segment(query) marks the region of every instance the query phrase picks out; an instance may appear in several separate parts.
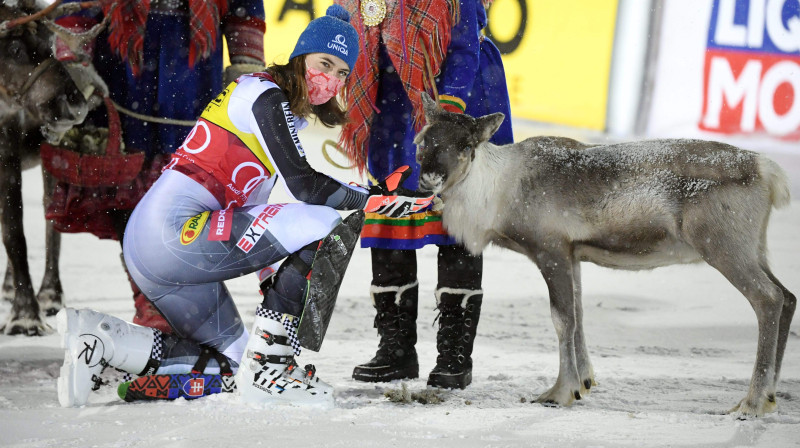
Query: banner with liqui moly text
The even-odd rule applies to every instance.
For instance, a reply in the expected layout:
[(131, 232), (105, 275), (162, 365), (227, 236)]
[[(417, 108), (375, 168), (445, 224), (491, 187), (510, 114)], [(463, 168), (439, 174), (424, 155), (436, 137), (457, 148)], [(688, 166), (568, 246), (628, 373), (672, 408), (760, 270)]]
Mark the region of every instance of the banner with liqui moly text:
[(800, 153), (800, 41), (800, 0), (668, 0), (664, 4), (658, 57), (647, 130), (650, 135), (678, 136), (698, 136), (720, 140), (746, 139), (763, 147), (786, 147)]
[(709, 28), (704, 68), (704, 99), (701, 129), (728, 134), (762, 132), (778, 137), (796, 140), (800, 139), (800, 0), (716, 0), (713, 6)]

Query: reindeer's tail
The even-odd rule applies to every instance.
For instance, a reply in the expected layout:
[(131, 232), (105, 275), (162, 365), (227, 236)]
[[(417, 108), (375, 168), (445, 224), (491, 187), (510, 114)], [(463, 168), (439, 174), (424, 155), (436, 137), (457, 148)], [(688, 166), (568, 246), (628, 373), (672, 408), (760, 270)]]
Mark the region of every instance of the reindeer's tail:
[(790, 204), (790, 188), (787, 175), (783, 169), (775, 162), (764, 155), (759, 155), (759, 173), (766, 182), (770, 192), (770, 198), (772, 203), (775, 208), (780, 208)]

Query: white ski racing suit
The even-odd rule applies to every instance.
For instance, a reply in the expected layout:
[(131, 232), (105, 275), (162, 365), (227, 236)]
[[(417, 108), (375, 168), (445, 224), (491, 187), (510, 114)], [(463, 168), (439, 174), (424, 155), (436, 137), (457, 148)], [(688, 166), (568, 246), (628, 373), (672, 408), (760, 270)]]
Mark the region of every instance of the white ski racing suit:
[[(337, 210), (363, 209), (369, 196), (364, 188), (348, 185), (316, 171), (308, 163), (296, 132), (308, 124), (294, 116), (284, 93), (267, 74), (244, 75), (230, 85), (207, 106), (193, 129), (155, 184), (136, 207), (127, 225), (123, 243), (125, 262), (133, 280), (171, 324), (177, 337), (164, 336), (164, 353), (158, 373), (186, 373), (196, 361), (203, 344), (227, 356), (235, 372), (249, 336), (223, 281), (273, 265), (312, 242), (322, 239), (341, 221)], [(281, 177), (287, 190), (300, 203), (270, 204), (268, 200), (272, 189)], [(277, 306), (292, 308), (278, 311), (297, 314), (297, 306), (302, 311), (302, 303), (284, 303)], [(212, 374), (215, 369), (213, 360), (205, 371)]]

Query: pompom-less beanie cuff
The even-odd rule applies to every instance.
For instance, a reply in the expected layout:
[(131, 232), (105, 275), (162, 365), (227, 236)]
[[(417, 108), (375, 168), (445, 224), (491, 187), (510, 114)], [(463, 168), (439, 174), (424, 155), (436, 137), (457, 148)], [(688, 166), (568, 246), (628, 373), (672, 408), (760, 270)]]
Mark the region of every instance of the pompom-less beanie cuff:
[(349, 22), (350, 16), (346, 9), (339, 5), (335, 4), (326, 9), (326, 15), (312, 20), (300, 36), (294, 50), (290, 56), (290, 60), (296, 56), (312, 53), (324, 53), (339, 57), (352, 69), (357, 61), (359, 49), (358, 33)]

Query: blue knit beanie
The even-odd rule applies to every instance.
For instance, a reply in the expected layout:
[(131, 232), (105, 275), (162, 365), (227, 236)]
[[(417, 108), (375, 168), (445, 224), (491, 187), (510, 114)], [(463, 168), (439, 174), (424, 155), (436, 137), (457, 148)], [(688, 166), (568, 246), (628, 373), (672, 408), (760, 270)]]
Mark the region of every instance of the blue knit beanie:
[(326, 11), (326, 15), (312, 20), (300, 36), (294, 50), (290, 56), (290, 60), (296, 56), (312, 53), (325, 53), (341, 58), (352, 71), (358, 57), (359, 49), (358, 33), (349, 22), (350, 16), (346, 9), (339, 5), (333, 4)]

